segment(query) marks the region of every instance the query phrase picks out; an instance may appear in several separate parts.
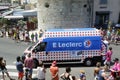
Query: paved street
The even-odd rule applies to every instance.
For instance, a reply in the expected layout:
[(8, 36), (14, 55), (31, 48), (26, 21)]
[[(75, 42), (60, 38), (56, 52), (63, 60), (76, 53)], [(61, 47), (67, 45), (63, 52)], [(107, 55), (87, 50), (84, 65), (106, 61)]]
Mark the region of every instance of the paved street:
[[(17, 73), (15, 65), (15, 60), (16, 56), (24, 54), (23, 53), (23, 52), (28, 45), (29, 47), (29, 45), (23, 42), (19, 43), (16, 43), (12, 40), (8, 38), (0, 38), (0, 56), (1, 56), (5, 57), (3, 58), (6, 59), (7, 63), (7, 67), (9, 72), (12, 77), (17, 79)], [(72, 71), (71, 74), (77, 76), (75, 77), (79, 78), (79, 72), (81, 69), (85, 70), (87, 76), (87, 80), (93, 80), (93, 71), (94, 67), (76, 66), (78, 67), (71, 67)], [(120, 45), (109, 45), (113, 47), (113, 53), (114, 53), (112, 57), (113, 60), (115, 57), (116, 57), (120, 59)], [(46, 79), (46, 80), (50, 80), (50, 77), (49, 68), (47, 68)], [(60, 67), (59, 70), (59, 74), (63, 73), (65, 71), (65, 67)], [(33, 76), (37, 75), (36, 74), (36, 70), (34, 70), (34, 72)], [(0, 80), (1, 78), (1, 71), (0, 73)], [(68, 66), (72, 66), (74, 65), (70, 65)], [(7, 80), (9, 80), (8, 78)]]

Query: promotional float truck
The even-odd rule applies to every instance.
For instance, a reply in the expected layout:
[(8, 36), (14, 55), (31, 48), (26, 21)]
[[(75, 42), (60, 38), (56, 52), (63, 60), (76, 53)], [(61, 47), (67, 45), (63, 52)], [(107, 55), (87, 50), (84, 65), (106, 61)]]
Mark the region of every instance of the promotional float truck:
[(32, 57), (37, 59), (38, 61), (42, 61), (46, 64), (51, 64), (52, 61), (55, 60), (59, 63), (57, 64), (70, 63), (83, 63), (88, 66), (90, 66), (94, 64), (99, 61), (99, 62), (103, 62), (102, 61), (101, 51), (102, 53), (106, 53), (107, 47), (103, 42), (101, 37), (101, 33), (100, 30), (93, 28), (80, 28), (76, 29), (55, 29), (47, 30), (40, 39), (39, 42), (38, 42), (31, 46), (27, 48), (24, 52), (25, 55), (29, 53), (31, 53)]

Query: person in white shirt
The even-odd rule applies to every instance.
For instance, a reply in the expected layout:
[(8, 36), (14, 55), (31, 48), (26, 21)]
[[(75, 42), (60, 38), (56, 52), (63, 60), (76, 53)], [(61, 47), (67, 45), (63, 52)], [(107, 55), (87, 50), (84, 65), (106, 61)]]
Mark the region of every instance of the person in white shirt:
[(104, 38), (103, 42), (105, 43), (108, 48), (109, 43), (110, 44), (108, 40), (106, 39), (108, 38)]
[(46, 70), (44, 67), (44, 66), (43, 62), (41, 62), (38, 67), (37, 70), (37, 76), (38, 80), (45, 80), (45, 76)]

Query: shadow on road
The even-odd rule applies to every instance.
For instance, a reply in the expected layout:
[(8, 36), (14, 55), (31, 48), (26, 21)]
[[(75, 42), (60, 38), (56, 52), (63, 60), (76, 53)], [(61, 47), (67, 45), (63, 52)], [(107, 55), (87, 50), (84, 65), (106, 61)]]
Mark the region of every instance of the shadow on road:
[[(60, 68), (69, 67), (94, 67), (92, 66), (85, 66), (84, 64), (80, 63), (78, 64), (58, 64), (56, 65)], [(48, 68), (52, 65), (45, 65), (46, 68)]]

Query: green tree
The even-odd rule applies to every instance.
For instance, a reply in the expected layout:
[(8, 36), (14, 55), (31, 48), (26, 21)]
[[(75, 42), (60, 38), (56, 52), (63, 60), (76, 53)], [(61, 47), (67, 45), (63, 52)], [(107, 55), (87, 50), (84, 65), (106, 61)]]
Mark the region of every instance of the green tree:
[(37, 24), (38, 22), (37, 17), (32, 17), (29, 19), (29, 23), (30, 22), (34, 23), (35, 28), (37, 28)]
[(9, 23), (9, 21), (7, 19), (3, 18), (1, 18), (0, 21), (0, 27), (1, 29), (4, 25), (8, 25)]
[(25, 21), (21, 20), (19, 20), (18, 23), (19, 26), (23, 27), (26, 23)]

